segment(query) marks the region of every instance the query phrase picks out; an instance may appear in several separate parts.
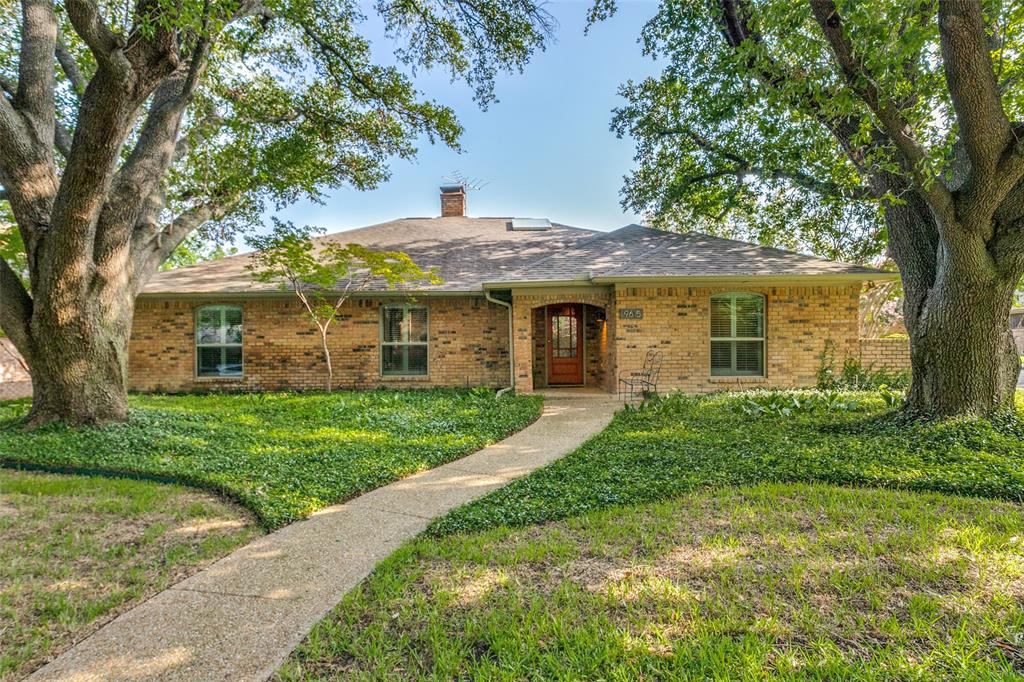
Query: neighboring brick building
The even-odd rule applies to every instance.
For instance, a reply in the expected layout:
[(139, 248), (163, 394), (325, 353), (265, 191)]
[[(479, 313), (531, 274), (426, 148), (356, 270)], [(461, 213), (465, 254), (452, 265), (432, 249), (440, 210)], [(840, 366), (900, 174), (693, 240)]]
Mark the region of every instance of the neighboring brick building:
[(885, 369), (897, 371), (909, 371), (911, 367), (909, 339), (900, 337), (892, 338), (863, 338), (859, 340), (860, 348), (859, 360), (862, 366), (869, 369)]
[[(858, 299), (863, 281), (892, 278), (890, 273), (694, 233), (674, 234), (634, 225), (604, 233), (535, 220), (464, 217), (465, 197), (460, 187), (442, 188), (442, 218), (408, 218), (320, 238), (406, 252), (422, 267), (436, 267), (444, 282), (392, 292), (381, 286), (349, 302), (329, 333), (336, 385), (350, 387), (411, 386), (509, 386), (525, 391), (556, 385), (592, 386), (613, 392), (619, 374), (640, 368), (649, 349), (662, 351), (661, 388), (699, 392), (756, 386), (785, 387), (813, 385), (824, 345), (830, 340), (839, 356), (863, 358), (867, 352), (858, 338)], [(292, 293), (253, 280), (246, 268), (250, 258), (242, 255), (156, 274), (138, 299), (129, 358), (131, 388), (142, 391), (263, 390), (313, 390), (324, 386), (324, 364), (318, 335)]]

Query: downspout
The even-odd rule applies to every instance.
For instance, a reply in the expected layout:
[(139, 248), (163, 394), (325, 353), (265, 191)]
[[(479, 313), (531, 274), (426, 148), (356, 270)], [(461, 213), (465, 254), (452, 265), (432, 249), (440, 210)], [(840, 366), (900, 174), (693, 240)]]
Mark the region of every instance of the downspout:
[(509, 361), (509, 386), (498, 391), (496, 396), (500, 397), (506, 393), (514, 390), (515, 380), (514, 351), (514, 337), (513, 324), (512, 303), (503, 301), (492, 296), (489, 290), (484, 289), (484, 295), (486, 300), (492, 303), (505, 307), (508, 311)]

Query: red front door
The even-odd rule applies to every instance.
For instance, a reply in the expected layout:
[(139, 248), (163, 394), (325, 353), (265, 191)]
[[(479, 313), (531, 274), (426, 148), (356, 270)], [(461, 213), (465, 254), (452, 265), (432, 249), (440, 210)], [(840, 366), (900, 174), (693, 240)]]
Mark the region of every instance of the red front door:
[(583, 354), (581, 330), (582, 326), (582, 306), (575, 304), (548, 305), (546, 309), (547, 326), (547, 355), (548, 385), (583, 384)]

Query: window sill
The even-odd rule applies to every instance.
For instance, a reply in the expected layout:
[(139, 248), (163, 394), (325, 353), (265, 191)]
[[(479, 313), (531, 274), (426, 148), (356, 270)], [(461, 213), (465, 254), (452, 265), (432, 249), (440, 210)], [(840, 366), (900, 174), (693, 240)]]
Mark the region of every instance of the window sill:
[(247, 378), (243, 375), (237, 375), (233, 376), (195, 376), (193, 381), (205, 383), (227, 383), (241, 381)]
[(408, 382), (425, 382), (430, 381), (429, 375), (381, 375), (381, 381)]
[(715, 376), (709, 376), (709, 383), (735, 384), (746, 383), (767, 383), (767, 377), (761, 376), (729, 376), (717, 375)]

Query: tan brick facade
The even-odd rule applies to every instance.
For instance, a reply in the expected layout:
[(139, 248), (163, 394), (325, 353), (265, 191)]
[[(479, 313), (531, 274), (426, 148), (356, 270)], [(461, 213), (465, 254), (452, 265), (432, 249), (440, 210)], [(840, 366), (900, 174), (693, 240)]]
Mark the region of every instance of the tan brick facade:
[(861, 338), (859, 342), (859, 359), (862, 367), (870, 369), (886, 369), (894, 371), (910, 371), (910, 349), (908, 340), (904, 338)]
[[(892, 344), (876, 347), (857, 340), (858, 285), (807, 287), (745, 287), (741, 290), (765, 295), (766, 301), (765, 377), (710, 377), (710, 295), (737, 288), (615, 286), (554, 289), (518, 289), (512, 291), (513, 336), (516, 390), (529, 391), (542, 387), (544, 347), (543, 305), (559, 303), (586, 303), (585, 384), (614, 392), (619, 372), (639, 369), (648, 350), (656, 347), (665, 354), (660, 388), (694, 393), (743, 388), (813, 386), (826, 341), (832, 341), (836, 359), (858, 357), (866, 364), (891, 360)], [(239, 378), (195, 378), (194, 320), (196, 307), (230, 301), (139, 300), (130, 351), (131, 388), (141, 391), (262, 390), (320, 389), (325, 385), (318, 333), (304, 317), (298, 302), (286, 296), (244, 300), (243, 305), (243, 376)], [(507, 386), (509, 378), (507, 310), (480, 297), (422, 297), (418, 302), (429, 307), (429, 374), (424, 377), (382, 377), (380, 372), (379, 307), (389, 301), (369, 299), (350, 302), (329, 333), (337, 387), (410, 386)], [(642, 308), (643, 319), (618, 320), (619, 308)]]
[[(537, 349), (537, 335), (544, 332), (543, 320), (538, 327), (536, 310), (550, 304), (565, 303), (580, 303), (604, 310), (612, 308), (612, 293), (609, 288), (588, 288), (584, 290), (564, 290), (558, 291), (536, 290), (512, 290), (515, 375), (515, 388), (519, 391), (531, 391), (541, 386), (535, 386), (535, 378), (543, 375), (535, 373), (534, 359)], [(591, 352), (585, 360), (587, 378), (603, 383), (603, 388), (610, 390), (611, 364), (609, 336), (597, 335), (595, 342), (584, 344)], [(591, 375), (590, 368), (596, 364), (599, 368), (596, 375)], [(606, 339), (604, 353), (600, 353), (601, 347), (600, 338)], [(602, 357), (594, 358), (592, 352), (596, 349)]]
[(765, 295), (765, 377), (711, 377), (710, 372), (710, 298), (712, 294), (739, 290), (735, 288), (645, 287), (618, 286), (614, 297), (619, 308), (640, 308), (644, 310), (642, 320), (619, 320), (614, 339), (619, 370), (640, 369), (648, 349), (658, 349), (664, 352), (660, 388), (696, 393), (759, 387), (813, 387), (825, 342), (830, 339), (835, 345), (837, 357), (857, 354), (859, 286), (817, 287), (742, 287), (742, 291)]
[[(133, 390), (167, 392), (218, 390), (295, 390), (322, 389), (325, 384), (325, 370), (318, 332), (304, 315), (298, 301), (291, 298), (264, 298), (241, 301), (181, 301), (141, 299), (137, 305), (129, 354), (130, 385)], [(428, 306), (429, 359), (427, 376), (407, 377), (382, 377), (380, 371), (380, 307), (389, 301), (367, 299), (349, 302), (329, 332), (335, 387), (407, 386), (416, 387), (485, 385), (500, 388), (508, 384), (508, 331), (507, 310), (478, 297), (421, 298), (417, 303)], [(195, 374), (195, 312), (198, 307), (219, 303), (243, 306), (243, 377), (234, 378), (197, 378)]]

